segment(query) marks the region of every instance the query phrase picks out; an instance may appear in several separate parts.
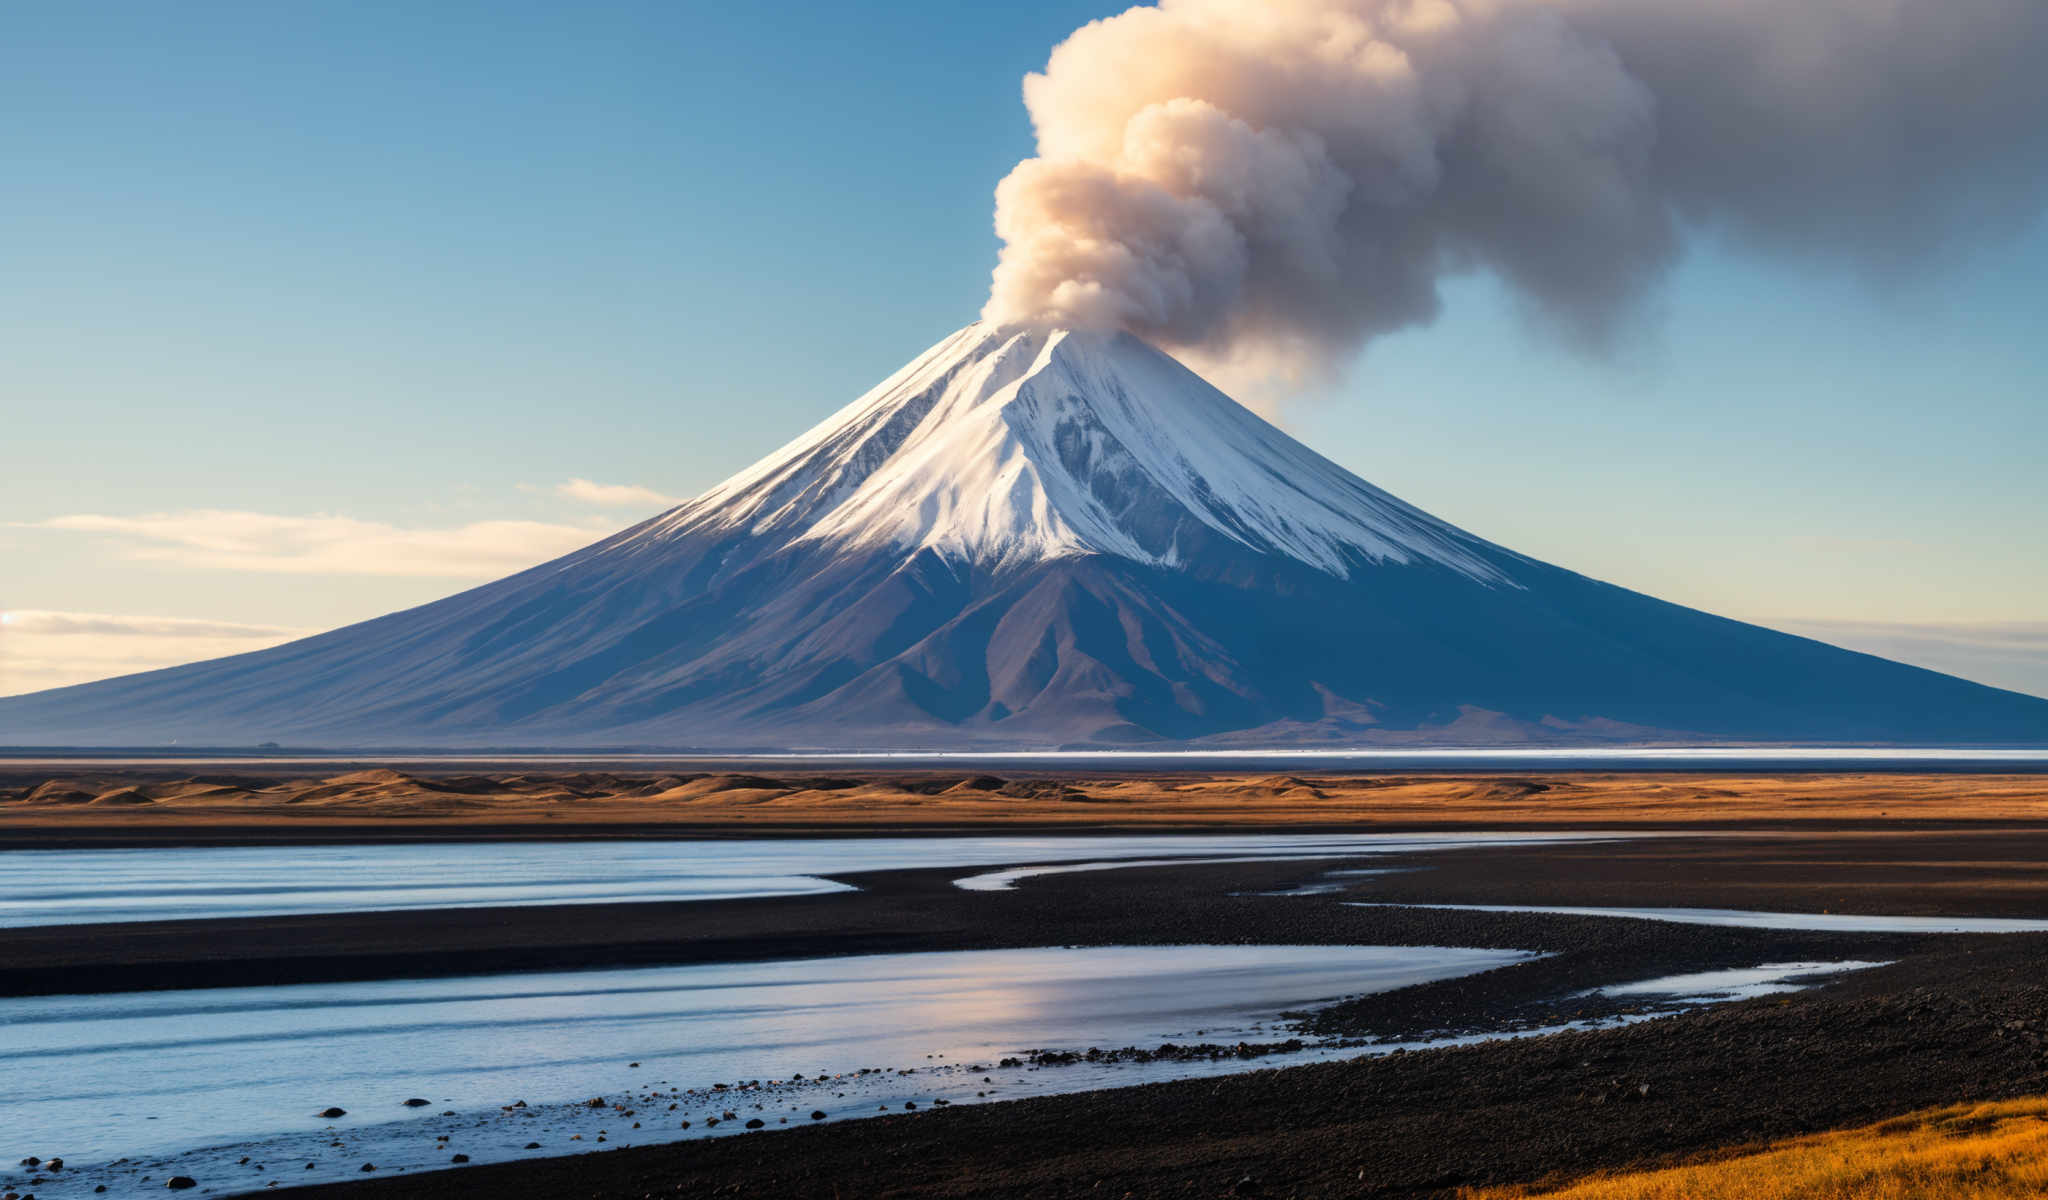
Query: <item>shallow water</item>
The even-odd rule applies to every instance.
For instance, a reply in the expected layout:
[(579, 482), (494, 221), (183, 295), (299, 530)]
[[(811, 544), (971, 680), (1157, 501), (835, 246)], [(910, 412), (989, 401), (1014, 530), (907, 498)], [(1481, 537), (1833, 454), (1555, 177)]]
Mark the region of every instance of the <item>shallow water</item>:
[(1404, 852), (1478, 843), (1516, 844), (1613, 836), (1477, 833), (1453, 835), (1243, 835), (781, 839), (585, 842), (527, 842), (0, 852), (0, 927), (430, 908), (704, 900), (827, 893), (851, 889), (820, 876), (875, 870), (1107, 859), (1292, 857)]
[[(442, 1132), (477, 1162), (521, 1156), (529, 1139), (556, 1154), (595, 1147), (599, 1129), (616, 1145), (712, 1134), (705, 1120), (736, 1112), (716, 1133), (733, 1133), (748, 1118), (806, 1123), (813, 1108), (839, 1119), (913, 1101), (996, 1099), (1257, 1067), (1262, 1060), (996, 1069), (998, 1059), (1030, 1050), (1285, 1039), (1286, 1031), (1264, 1027), (1285, 1010), (1526, 961), (1528, 952), (1435, 947), (1178, 946), (957, 952), (452, 979), (0, 1000), (0, 1163), (63, 1156), (67, 1191), (105, 1182), (112, 1193), (154, 1191), (174, 1172), (217, 1189), (359, 1177), (362, 1161), (388, 1170), (446, 1165), (452, 1150), (433, 1141)], [(791, 1079), (802, 1072), (810, 1081), (711, 1095), (711, 1084)], [(636, 1106), (633, 1117), (577, 1103), (599, 1095)], [(25, 1185), (28, 1173), (0, 1167), (0, 1182)], [(652, 1105), (654, 1090), (699, 1089)], [(245, 1154), (273, 1170), (265, 1175), (235, 1162)], [(330, 1105), (349, 1110), (338, 1122), (316, 1116)], [(415, 1111), (402, 1105), (413, 1096), (433, 1102)]]
[(1341, 853), (1276, 853), (1270, 854), (1211, 857), (1187, 857), (1119, 860), (1017, 867), (982, 873), (954, 880), (955, 887), (970, 891), (1012, 891), (1021, 880), (1043, 876), (1131, 868), (1186, 865), (1208, 863), (1231, 863), (1312, 860), (1340, 857)]
[(1643, 746), (1639, 747), (1382, 747), (1339, 749), (957, 751), (904, 750), (828, 753), (802, 752), (698, 755), (661, 753), (458, 753), (371, 754), (337, 757), (306, 754), (52, 754), (0, 749), (0, 760), (21, 769), (98, 770), (140, 767), (332, 766), (336, 768), (526, 765), (600, 769), (618, 765), (665, 766), (681, 769), (727, 769), (743, 765), (822, 767), (880, 762), (892, 765), (998, 766), (1005, 763), (1028, 763), (1038, 767), (1163, 766), (1176, 770), (1199, 771), (1347, 768), (1494, 770), (1632, 767), (1741, 769), (1754, 766), (1822, 770), (2008, 769), (2029, 772), (2048, 771), (2048, 747)]
[(1673, 1003), (1716, 1003), (1798, 991), (1825, 976), (1888, 965), (1881, 961), (1846, 960), (1827, 962), (1796, 962), (1766, 963), (1753, 967), (1673, 975), (1594, 989), (1592, 993), (1608, 997), (1653, 997)]
[(1481, 912), (1522, 913), (1627, 918), (1756, 929), (1854, 933), (2012, 933), (2048, 931), (2048, 919), (2014, 918), (1895, 916), (1828, 913), (1799, 913), (1693, 908), (1424, 904), (1397, 904), (1353, 902), (1358, 907), (1406, 907)]

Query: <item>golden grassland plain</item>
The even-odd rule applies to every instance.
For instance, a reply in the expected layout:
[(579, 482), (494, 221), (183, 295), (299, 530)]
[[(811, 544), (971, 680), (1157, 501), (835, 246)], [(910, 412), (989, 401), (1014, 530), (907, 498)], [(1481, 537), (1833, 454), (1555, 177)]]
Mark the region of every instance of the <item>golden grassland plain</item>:
[(216, 774), (18, 774), (0, 784), (0, 828), (193, 827), (271, 823), (469, 825), (537, 823), (755, 828), (1072, 826), (1167, 827), (1236, 826), (1586, 826), (1643, 827), (1772, 822), (2037, 822), (2048, 818), (2048, 775), (1813, 773), (1576, 772), (1445, 775), (1072, 774), (1057, 776), (950, 774), (670, 774), (559, 770), (461, 775), (382, 768), (307, 775), (250, 775), (224, 768)]
[(1462, 1200), (1511, 1200), (1539, 1196), (1552, 1200), (2009, 1200), (2048, 1196), (2048, 1098), (1961, 1105), (1922, 1111), (1864, 1127), (1790, 1139), (1698, 1164), (1602, 1175), (1551, 1189), (1508, 1188), (1461, 1191)]

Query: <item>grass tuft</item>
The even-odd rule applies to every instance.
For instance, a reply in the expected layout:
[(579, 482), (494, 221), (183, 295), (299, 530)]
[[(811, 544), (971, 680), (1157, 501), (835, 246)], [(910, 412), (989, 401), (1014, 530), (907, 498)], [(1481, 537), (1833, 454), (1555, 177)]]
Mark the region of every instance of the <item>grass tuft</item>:
[(2048, 1097), (2015, 1101), (1954, 1106), (1908, 1114), (1865, 1127), (1791, 1139), (1707, 1163), (1632, 1172), (1606, 1173), (1554, 1188), (1462, 1189), (1463, 1200), (1500, 1200), (1538, 1196), (1560, 1200), (2000, 1200), (2048, 1196)]

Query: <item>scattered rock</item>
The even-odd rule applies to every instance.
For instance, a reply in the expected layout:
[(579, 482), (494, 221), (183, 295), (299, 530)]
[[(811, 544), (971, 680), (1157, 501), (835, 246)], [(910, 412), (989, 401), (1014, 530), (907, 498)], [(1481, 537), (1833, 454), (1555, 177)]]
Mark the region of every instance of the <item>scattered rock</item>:
[(373, 1172), (377, 1169), (373, 1163), (365, 1162), (359, 1169), (360, 1172)]
[(415, 1097), (407, 1099), (402, 1103), (407, 1107), (425, 1107), (431, 1103), (429, 1100)]
[(328, 1119), (336, 1119), (347, 1115), (346, 1110), (339, 1107), (329, 1107), (318, 1114), (320, 1117)]
[(810, 1115), (813, 1121), (826, 1119), (827, 1115), (823, 1110), (814, 1110)]
[(451, 1163), (458, 1164), (464, 1164), (470, 1162), (470, 1156), (459, 1153), (452, 1156)]
[(192, 1177), (179, 1175), (170, 1178), (166, 1181), (165, 1188), (172, 1190), (183, 1190), (193, 1188), (197, 1186), (196, 1180)]
[(757, 1129), (765, 1126), (765, 1121), (759, 1118), (753, 1118), (746, 1122), (745, 1127), (749, 1129)]
[(530, 1142), (525, 1145), (524, 1149), (532, 1150), (542, 1148), (539, 1142)]

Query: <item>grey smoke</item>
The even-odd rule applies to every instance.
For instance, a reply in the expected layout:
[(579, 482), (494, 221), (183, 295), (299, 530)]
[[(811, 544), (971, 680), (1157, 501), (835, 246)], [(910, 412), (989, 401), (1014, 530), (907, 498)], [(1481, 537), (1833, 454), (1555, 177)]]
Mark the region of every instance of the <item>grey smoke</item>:
[(1446, 275), (1477, 270), (1499, 276), (1550, 325), (1589, 346), (1610, 341), (1672, 265), (1686, 235), (1711, 230), (1767, 255), (1819, 261), (1884, 278), (1908, 278), (1975, 244), (2019, 231), (2041, 212), (2048, 170), (2048, 3), (2043, 0), (1165, 0), (1087, 25), (1061, 44), (1024, 89), (1039, 148), (998, 186), (996, 226), (1005, 243), (986, 314), (990, 319), (1129, 328), (1214, 367), (1244, 375), (1312, 376), (1346, 359), (1373, 336), (1434, 319)]

